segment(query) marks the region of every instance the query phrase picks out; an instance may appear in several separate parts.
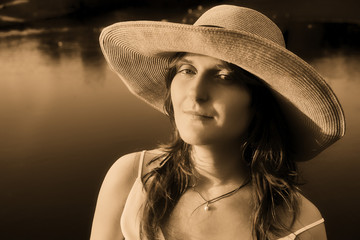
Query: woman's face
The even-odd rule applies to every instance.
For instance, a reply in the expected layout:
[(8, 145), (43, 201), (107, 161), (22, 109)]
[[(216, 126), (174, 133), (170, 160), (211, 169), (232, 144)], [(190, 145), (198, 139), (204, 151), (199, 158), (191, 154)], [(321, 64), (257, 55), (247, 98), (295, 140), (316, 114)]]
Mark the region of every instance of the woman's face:
[(187, 54), (176, 62), (176, 73), (171, 84), (171, 96), (174, 112), (175, 123), (182, 139), (187, 143), (193, 145), (207, 145), (228, 143), (242, 140), (246, 132), (251, 116), (251, 96), (247, 88), (241, 79), (237, 79), (227, 63), (218, 59), (207, 56), (194, 54)]

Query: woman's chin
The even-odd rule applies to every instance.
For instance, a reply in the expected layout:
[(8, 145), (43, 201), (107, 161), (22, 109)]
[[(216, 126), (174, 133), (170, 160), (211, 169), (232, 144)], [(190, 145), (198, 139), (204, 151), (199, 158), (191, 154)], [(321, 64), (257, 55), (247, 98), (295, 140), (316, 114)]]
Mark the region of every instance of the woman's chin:
[(200, 136), (193, 134), (180, 134), (180, 136), (184, 142), (190, 145), (210, 145), (215, 143), (219, 141), (213, 138), (215, 137), (207, 136)]

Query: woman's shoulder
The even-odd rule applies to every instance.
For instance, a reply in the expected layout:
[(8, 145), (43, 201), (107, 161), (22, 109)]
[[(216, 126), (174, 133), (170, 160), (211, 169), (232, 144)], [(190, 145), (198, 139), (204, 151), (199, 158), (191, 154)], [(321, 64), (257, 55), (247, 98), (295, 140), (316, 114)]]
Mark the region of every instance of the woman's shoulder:
[(322, 216), (319, 210), (315, 205), (315, 204), (311, 202), (311, 201), (301, 194), (299, 194), (299, 211), (299, 221), (306, 222), (313, 222), (314, 220), (318, 220), (322, 218)]
[(103, 205), (112, 205), (116, 204), (120, 206), (124, 204), (130, 191), (134, 184), (137, 178), (144, 173), (151, 170), (157, 164), (149, 164), (153, 158), (160, 155), (161, 151), (157, 149), (153, 149), (155, 150), (141, 151), (129, 153), (124, 155), (114, 162), (107, 172), (102, 184), (99, 194), (98, 201), (98, 205), (104, 203)]
[(134, 153), (129, 153), (122, 156), (116, 160), (108, 170), (102, 184), (100, 191), (100, 196), (105, 195), (124, 195), (124, 198), (127, 194), (125, 193), (129, 192), (131, 187), (136, 180), (139, 163), (138, 159), (140, 158), (141, 152), (132, 152)]
[[(301, 194), (299, 194), (299, 212), (294, 224), (292, 227), (292, 232), (297, 234), (295, 235), (301, 235), (301, 239), (326, 239), (325, 225), (322, 222), (323, 217), (317, 206), (304, 196)], [(315, 226), (311, 227), (315, 223), (320, 223)]]
[(139, 171), (141, 171), (143, 175), (150, 171), (154, 168), (158, 167), (160, 161), (151, 161), (154, 159), (160, 157), (165, 153), (160, 149), (152, 149), (150, 150), (146, 150), (128, 153), (122, 156), (113, 164), (109, 170), (107, 175), (109, 175), (114, 178), (119, 178), (131, 180), (132, 183), (135, 179), (139, 176)]
[(159, 149), (153, 149), (151, 150), (146, 150), (128, 153), (122, 156), (113, 164), (109, 170), (107, 175), (109, 175), (115, 178), (125, 178), (134, 181), (138, 176), (140, 171), (145, 173), (158, 166), (158, 162), (150, 162), (155, 158), (160, 156), (164, 153)]
[(120, 220), (126, 201), (138, 175), (139, 163), (142, 155), (141, 152), (134, 152), (125, 155), (116, 160), (107, 172), (102, 184), (97, 201), (96, 208), (93, 221), (93, 225), (91, 235), (91, 239), (102, 239), (106, 236), (112, 236), (112, 239), (120, 239), (122, 238), (120, 226)]

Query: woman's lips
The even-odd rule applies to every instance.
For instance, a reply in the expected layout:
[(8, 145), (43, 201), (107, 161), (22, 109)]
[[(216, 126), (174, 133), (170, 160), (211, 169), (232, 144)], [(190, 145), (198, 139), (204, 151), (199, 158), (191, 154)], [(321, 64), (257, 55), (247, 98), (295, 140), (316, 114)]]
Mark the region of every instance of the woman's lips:
[(196, 119), (200, 119), (204, 120), (207, 119), (209, 120), (215, 118), (210, 114), (208, 114), (203, 112), (190, 110), (187, 110), (183, 112), (188, 115), (189, 115), (194, 118)]

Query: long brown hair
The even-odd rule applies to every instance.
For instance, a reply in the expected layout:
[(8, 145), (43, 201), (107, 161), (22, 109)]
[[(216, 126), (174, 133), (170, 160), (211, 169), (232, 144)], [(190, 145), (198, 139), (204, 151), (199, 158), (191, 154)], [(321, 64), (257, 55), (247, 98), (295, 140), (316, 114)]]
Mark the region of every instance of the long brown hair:
[[(270, 236), (279, 236), (291, 227), (280, 218), (278, 208), (285, 209), (291, 216), (291, 226), (294, 222), (298, 213), (298, 177), (296, 165), (292, 155), (291, 146), (291, 139), (284, 116), (272, 92), (264, 82), (252, 74), (233, 64), (228, 64), (234, 71), (236, 76), (246, 85), (252, 96), (252, 106), (254, 110), (254, 116), (250, 124), (248, 137), (240, 150), (249, 167), (253, 189), (253, 200), (254, 210), (252, 218), (253, 234), (260, 240), (269, 239)], [(190, 186), (193, 175), (193, 166), (190, 159), (191, 146), (184, 142), (180, 137), (175, 125), (174, 116), (170, 93), (171, 82), (176, 73), (175, 62), (185, 54), (181, 53), (176, 55), (169, 69), (166, 81), (167, 87), (167, 96), (164, 107), (174, 127), (174, 132), (172, 141), (163, 147), (164, 154), (152, 160), (160, 162), (159, 167), (153, 169), (143, 177), (143, 180), (147, 194), (141, 223), (140, 236), (145, 237), (149, 240), (155, 240), (160, 227), (166, 220), (180, 198)]]

